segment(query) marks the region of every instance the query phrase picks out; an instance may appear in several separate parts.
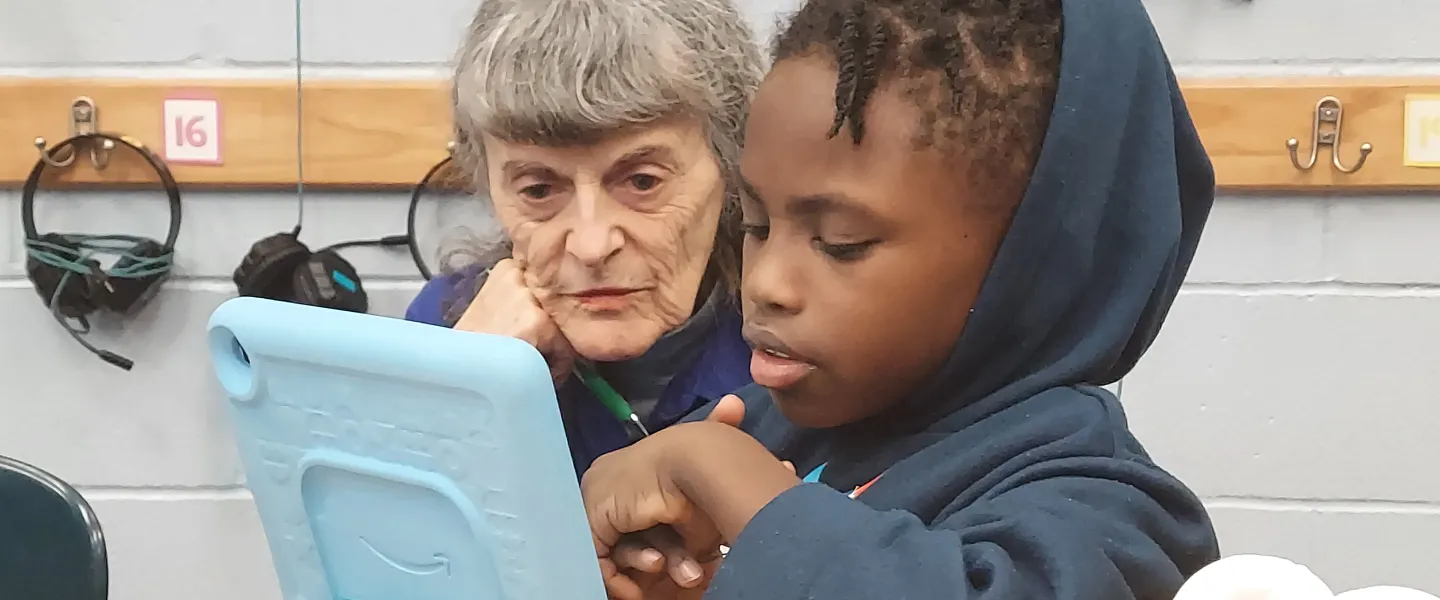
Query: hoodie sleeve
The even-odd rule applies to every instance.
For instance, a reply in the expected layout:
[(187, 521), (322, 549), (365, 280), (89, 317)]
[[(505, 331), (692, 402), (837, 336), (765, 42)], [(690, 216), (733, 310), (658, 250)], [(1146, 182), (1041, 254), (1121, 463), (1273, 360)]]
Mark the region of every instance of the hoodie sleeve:
[(1204, 508), (1186, 488), (1163, 471), (1139, 459), (1075, 457), (1034, 464), (1020, 473), (1024, 482), (999, 489), (929, 525), (908, 511), (879, 511), (821, 484), (803, 484), (784, 493), (760, 511), (738, 538), (706, 595), (706, 600), (853, 600), (892, 599), (1081, 600), (1171, 599), (1188, 575), (1219, 556)]

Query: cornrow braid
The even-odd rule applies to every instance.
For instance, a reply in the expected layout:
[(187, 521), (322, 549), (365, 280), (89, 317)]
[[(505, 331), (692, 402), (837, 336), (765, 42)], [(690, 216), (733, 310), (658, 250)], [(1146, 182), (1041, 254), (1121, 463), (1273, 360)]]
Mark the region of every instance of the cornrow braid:
[(1061, 0), (808, 0), (775, 40), (774, 56), (776, 61), (820, 51), (836, 61), (835, 117), (829, 136), (836, 136), (848, 124), (851, 139), (859, 145), (864, 135), (866, 106), (882, 83), (899, 83), (924, 116), (916, 146), (943, 146), (946, 150), (984, 149), (966, 157), (977, 177), (999, 178), (1027, 177), (1039, 152), (1058, 85), (1062, 17)]
[(859, 65), (856, 60), (856, 46), (860, 44), (863, 34), (859, 22), (864, 16), (864, 7), (862, 2), (855, 2), (850, 11), (846, 12), (841, 20), (840, 31), (834, 48), (838, 74), (835, 94), (836, 110), (835, 118), (828, 136), (833, 137), (838, 134), (845, 123), (851, 116), (856, 97), (856, 92), (860, 76), (858, 72)]
[(853, 85), (852, 103), (848, 108), (848, 117), (852, 139), (857, 145), (862, 140), (864, 127), (864, 110), (878, 85), (882, 66), (882, 59), (886, 54), (893, 39), (889, 32), (889, 25), (884, 21), (870, 17), (871, 22), (867, 26), (868, 33), (864, 46), (864, 52), (858, 58), (858, 64), (855, 70), (856, 80)]

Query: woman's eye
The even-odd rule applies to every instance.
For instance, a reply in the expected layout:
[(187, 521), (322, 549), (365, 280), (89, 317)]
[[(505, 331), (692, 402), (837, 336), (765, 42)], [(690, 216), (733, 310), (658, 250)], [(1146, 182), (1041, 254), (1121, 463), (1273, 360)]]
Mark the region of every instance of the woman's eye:
[(524, 187), (520, 190), (520, 194), (532, 200), (542, 200), (549, 196), (553, 190), (551, 185), (547, 184), (537, 184)]
[(649, 174), (640, 173), (631, 176), (629, 179), (630, 184), (638, 191), (649, 191), (659, 186), (661, 182), (660, 178)]
[(878, 242), (874, 240), (856, 243), (836, 244), (827, 243), (817, 237), (814, 242), (819, 249), (832, 259), (842, 262), (850, 262), (863, 259)]

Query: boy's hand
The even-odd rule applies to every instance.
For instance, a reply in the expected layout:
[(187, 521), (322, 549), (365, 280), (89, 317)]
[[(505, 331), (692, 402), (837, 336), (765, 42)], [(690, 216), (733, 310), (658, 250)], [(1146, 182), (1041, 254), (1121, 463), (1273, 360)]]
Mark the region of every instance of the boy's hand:
[[(597, 552), (611, 597), (620, 600), (657, 597), (635, 579), (653, 580), (639, 574), (668, 571), (671, 577), (660, 577), (687, 589), (703, 590), (706, 577), (692, 577), (699, 562), (690, 557), (712, 554), (725, 537), (733, 537), (774, 496), (798, 483), (792, 467), (776, 459), (754, 439), (734, 428), (744, 410), (737, 398), (725, 398), (706, 422), (674, 426), (628, 447), (600, 457), (582, 479), (582, 490)], [(673, 552), (674, 544), (658, 542), (654, 531), (670, 525), (688, 545), (685, 552)], [(640, 532), (647, 532), (640, 543), (627, 549), (622, 542)], [(724, 521), (719, 528), (710, 517), (723, 514)]]
[[(644, 587), (649, 575), (668, 573), (675, 583), (682, 588), (694, 587), (696, 581), (709, 581), (708, 573), (718, 566), (720, 558), (718, 536), (712, 525), (706, 521), (704, 531), (695, 531), (694, 525), (688, 538), (682, 537), (670, 526), (661, 526), (637, 533), (624, 535), (611, 553), (614, 564), (622, 572), (631, 571), (631, 577)], [(738, 396), (728, 394), (717, 403), (705, 420), (739, 428), (745, 416), (745, 406)], [(781, 462), (793, 474), (795, 466), (787, 461)], [(686, 539), (699, 540), (698, 544), (692, 543), (687, 549)]]
[[(719, 564), (719, 533), (703, 514), (693, 514), (692, 521), (681, 526), (684, 536), (669, 524), (622, 535), (610, 550), (609, 556), (600, 555), (602, 574), (610, 597), (614, 600), (653, 600), (682, 597), (681, 592), (692, 588), (703, 594), (704, 586)], [(707, 422), (738, 428), (744, 416), (744, 403), (733, 395), (724, 397), (706, 418)], [(583, 481), (590, 482), (594, 464)], [(590, 508), (587, 494), (587, 513)], [(582, 491), (590, 489), (582, 484)], [(597, 553), (601, 549), (597, 541)]]
[[(601, 561), (602, 575), (606, 585), (607, 597), (613, 600), (696, 600), (701, 598), (721, 563), (718, 553), (712, 552), (710, 557), (691, 558), (682, 539), (653, 545), (649, 538), (635, 543), (622, 543), (613, 551), (614, 561)], [(682, 583), (674, 574), (675, 568), (666, 568), (667, 564), (678, 564), (678, 560), (670, 560), (671, 552), (663, 552), (647, 545), (665, 546), (670, 544), (679, 549), (678, 554), (685, 560), (695, 565), (696, 570), (691, 578)], [(649, 531), (669, 531), (678, 538), (669, 528), (657, 528)], [(627, 568), (625, 564), (634, 564), (642, 568)]]
[[(684, 588), (692, 587), (703, 578), (708, 563), (719, 560), (718, 533), (707, 520), (702, 528), (700, 523), (691, 524), (689, 537), (682, 537), (671, 526), (661, 526), (637, 533), (624, 535), (612, 551), (613, 564), (622, 572), (633, 572), (632, 578), (644, 586), (645, 574), (653, 575), (667, 572), (676, 584)], [(739, 428), (745, 414), (744, 404), (736, 395), (726, 395), (704, 420)], [(687, 540), (694, 542), (687, 548)]]

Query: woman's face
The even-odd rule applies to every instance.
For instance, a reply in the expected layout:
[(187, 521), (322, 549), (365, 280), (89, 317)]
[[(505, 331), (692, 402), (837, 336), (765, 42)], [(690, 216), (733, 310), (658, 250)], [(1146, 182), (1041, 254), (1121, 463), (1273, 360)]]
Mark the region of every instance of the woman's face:
[(527, 286), (580, 355), (599, 362), (621, 360), (641, 355), (661, 336), (691, 316), (714, 241), (724, 196), (723, 180), (702, 126), (698, 122), (677, 120), (621, 132), (592, 146), (548, 147), (485, 139), (491, 198), (497, 215), (514, 242), (514, 257), (525, 267)]

